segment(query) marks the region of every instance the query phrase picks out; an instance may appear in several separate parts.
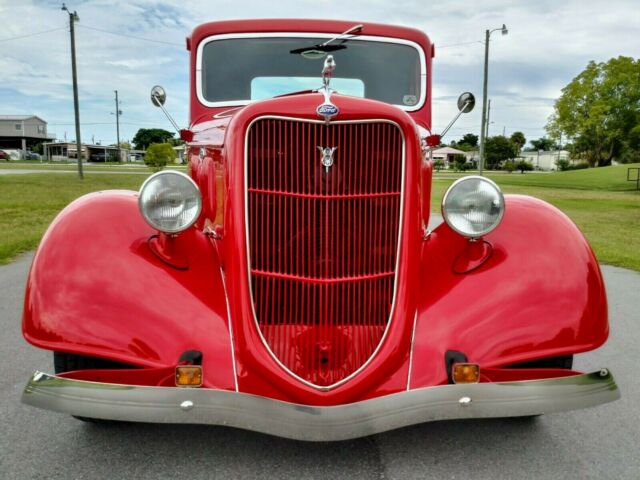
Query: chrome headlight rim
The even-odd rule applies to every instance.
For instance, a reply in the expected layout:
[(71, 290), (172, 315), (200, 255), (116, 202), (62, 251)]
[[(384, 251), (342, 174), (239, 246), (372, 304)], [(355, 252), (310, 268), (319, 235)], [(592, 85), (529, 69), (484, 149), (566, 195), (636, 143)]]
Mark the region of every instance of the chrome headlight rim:
[[(202, 211), (202, 194), (198, 186), (190, 176), (184, 173), (174, 170), (163, 170), (150, 175), (142, 184), (138, 193), (138, 206), (142, 217), (151, 227), (163, 233), (171, 235), (177, 234), (186, 230), (195, 224)], [(143, 204), (143, 193), (146, 187), (152, 182), (164, 175), (175, 175), (188, 182), (189, 185), (194, 189), (196, 193), (197, 209), (195, 214), (189, 222), (177, 228), (166, 228), (153, 223), (145, 214), (145, 210)]]
[[(504, 216), (505, 210), (505, 204), (504, 195), (501, 189), (494, 181), (486, 177), (478, 175), (468, 175), (460, 178), (453, 182), (446, 191), (443, 197), (441, 205), (441, 211), (443, 219), (450, 228), (461, 236), (474, 240), (482, 237), (490, 233), (499, 226)], [(496, 220), (490, 227), (479, 232), (470, 233), (461, 230), (453, 224), (448, 217), (445, 206), (448, 199), (455, 190), (456, 187), (460, 184), (471, 180), (477, 180), (488, 183), (496, 192), (499, 200), (500, 211)]]

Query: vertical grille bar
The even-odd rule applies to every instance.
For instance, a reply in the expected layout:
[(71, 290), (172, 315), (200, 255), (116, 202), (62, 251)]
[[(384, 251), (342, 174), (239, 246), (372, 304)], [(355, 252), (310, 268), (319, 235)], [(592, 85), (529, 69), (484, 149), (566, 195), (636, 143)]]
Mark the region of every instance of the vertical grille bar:
[[(248, 252), (253, 305), (258, 328), (271, 352), (286, 369), (307, 383), (321, 387), (331, 386), (347, 378), (367, 362), (379, 346), (390, 318), (394, 295), (402, 188), (402, 134), (397, 126), (384, 122), (338, 123), (328, 124), (266, 118), (253, 123), (247, 135), (247, 162), (246, 167)], [(333, 165), (325, 169), (319, 148), (337, 147), (333, 155)]]

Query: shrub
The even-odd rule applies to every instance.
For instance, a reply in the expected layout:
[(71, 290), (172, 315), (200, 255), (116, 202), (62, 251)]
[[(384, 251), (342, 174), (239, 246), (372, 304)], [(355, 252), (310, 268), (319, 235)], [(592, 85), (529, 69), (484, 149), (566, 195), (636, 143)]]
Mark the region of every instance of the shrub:
[(166, 165), (174, 162), (175, 158), (175, 153), (172, 147), (169, 143), (161, 143), (159, 144), (151, 144), (146, 151), (144, 158), (145, 164), (155, 171), (162, 170)]
[(576, 164), (570, 165), (567, 168), (567, 170), (578, 170), (585, 169), (589, 168), (589, 164), (586, 162), (581, 162)]
[(439, 159), (437, 160), (435, 160), (433, 164), (437, 172), (438, 172), (443, 169), (445, 165), (443, 160)]
[(472, 169), (473, 167), (470, 162), (466, 162), (466, 157), (463, 155), (455, 155), (453, 159), (452, 166), (452, 168), (456, 171), (466, 171)]
[(555, 161), (559, 171), (564, 171), (568, 170), (570, 166), (570, 162), (568, 160), (564, 159), (559, 159)]
[(516, 166), (514, 162), (510, 161), (506, 161), (503, 166), (503, 169), (509, 173), (512, 173), (516, 168)]
[(515, 168), (519, 170), (523, 175), (525, 171), (532, 171), (534, 166), (530, 163), (524, 160), (520, 160), (520, 161), (516, 163)]

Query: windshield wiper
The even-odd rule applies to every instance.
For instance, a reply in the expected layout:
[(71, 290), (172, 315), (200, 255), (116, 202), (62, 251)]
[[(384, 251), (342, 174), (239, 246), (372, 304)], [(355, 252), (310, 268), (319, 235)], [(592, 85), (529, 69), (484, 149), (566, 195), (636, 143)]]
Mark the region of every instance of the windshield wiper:
[[(340, 34), (332, 38), (321, 44), (317, 44), (312, 46), (295, 49), (290, 51), (291, 54), (300, 54), (308, 58), (320, 58), (326, 53), (347, 48), (344, 44), (353, 36), (363, 28), (363, 24), (357, 24)], [(329, 45), (338, 40), (343, 40), (339, 45)], [(350, 38), (344, 38), (348, 36)]]

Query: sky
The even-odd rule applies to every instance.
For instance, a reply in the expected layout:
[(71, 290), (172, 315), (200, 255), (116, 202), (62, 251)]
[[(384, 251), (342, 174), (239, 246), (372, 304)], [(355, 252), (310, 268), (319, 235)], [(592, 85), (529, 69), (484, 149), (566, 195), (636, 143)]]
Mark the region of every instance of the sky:
[[(283, 0), (273, 2), (250, 0), (216, 1), (164, 0), (101, 0), (89, 1), (69, 0), (66, 5), (81, 18), (76, 25), (76, 39), (82, 140), (111, 144), (116, 139), (114, 90), (118, 90), (121, 110), (120, 140), (132, 139), (139, 127), (173, 129), (160, 110), (150, 105), (149, 90), (158, 83), (168, 91), (166, 107), (181, 127), (188, 124), (188, 53), (185, 48), (185, 37), (200, 23), (217, 20), (251, 18), (326, 18), (387, 23), (422, 29), (436, 45), (432, 75), (434, 132), (442, 131), (456, 112), (456, 98), (466, 90), (476, 94), (477, 109), (461, 118), (444, 140), (457, 140), (467, 131), (478, 135), (480, 129), (485, 30), (508, 25), (508, 36), (496, 31), (491, 35), (489, 63), (490, 135), (522, 131), (529, 140), (545, 135), (544, 126), (562, 89), (592, 61), (601, 62), (620, 55), (640, 57), (640, 11), (637, 0), (545, 0), (517, 1), (495, 0), (472, 1), (376, 0)], [(0, 115), (36, 114), (45, 120), (58, 139), (75, 139), (68, 18), (59, 1), (0, 0)]]

